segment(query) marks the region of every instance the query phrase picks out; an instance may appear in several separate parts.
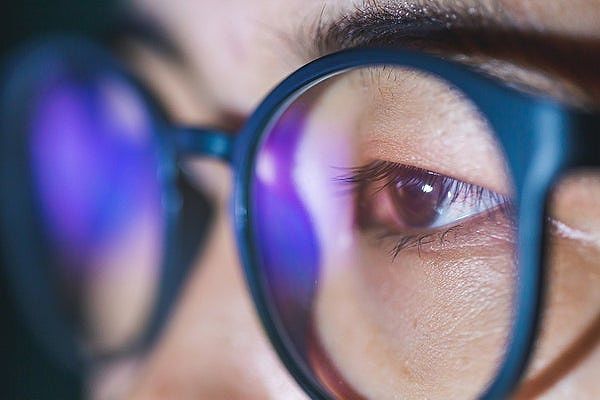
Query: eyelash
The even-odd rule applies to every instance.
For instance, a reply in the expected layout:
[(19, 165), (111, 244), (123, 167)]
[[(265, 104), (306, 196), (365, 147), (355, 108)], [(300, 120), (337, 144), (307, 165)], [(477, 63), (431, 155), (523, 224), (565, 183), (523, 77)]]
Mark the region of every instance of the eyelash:
[[(489, 216), (499, 211), (511, 221), (514, 221), (514, 208), (511, 199), (507, 196), (501, 195), (488, 189), (416, 167), (382, 160), (377, 160), (364, 165), (348, 169), (348, 173), (337, 178), (339, 182), (350, 185), (351, 193), (356, 197), (365, 185), (374, 184), (381, 184), (377, 191), (384, 190), (392, 185), (400, 189), (411, 184), (428, 184), (432, 186), (439, 185), (454, 193), (448, 202), (448, 208), (460, 200), (468, 199), (474, 202), (474, 206), (485, 210), (479, 213), (466, 218), (470, 218), (485, 213)], [(390, 237), (396, 238), (396, 243), (390, 251), (390, 255), (394, 261), (402, 250), (417, 247), (419, 258), (421, 254), (422, 245), (431, 244), (437, 242), (443, 244), (448, 242), (448, 235), (463, 227), (461, 223), (434, 228), (433, 232), (414, 234), (400, 234), (393, 232), (386, 232), (378, 236), (380, 240)]]
[[(436, 232), (418, 235), (406, 235), (402, 236), (396, 235), (396, 243), (389, 252), (393, 262), (400, 252), (406, 249), (415, 248), (416, 246), (419, 257), (421, 257), (421, 252), (422, 246), (437, 242), (442, 245), (447, 242), (446, 238), (448, 234), (462, 227), (461, 223), (445, 229), (441, 232)], [(382, 235), (378, 238), (383, 239), (389, 235)]]

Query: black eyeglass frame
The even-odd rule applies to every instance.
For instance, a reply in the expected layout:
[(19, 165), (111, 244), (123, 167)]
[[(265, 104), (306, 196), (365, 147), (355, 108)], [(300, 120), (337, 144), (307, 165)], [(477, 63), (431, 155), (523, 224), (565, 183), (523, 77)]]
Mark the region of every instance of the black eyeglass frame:
[[(173, 227), (179, 217), (177, 194), (174, 183), (177, 173), (177, 160), (181, 157), (215, 157), (232, 165), (235, 183), (232, 204), (237, 244), (249, 287), (264, 327), (274, 347), (288, 369), (307, 393), (314, 399), (329, 399), (328, 395), (289, 343), (267, 289), (252, 231), (251, 188), (257, 153), (268, 125), (279, 110), (301, 92), (327, 77), (358, 67), (395, 66), (415, 69), (437, 76), (450, 83), (472, 100), (489, 122), (504, 152), (512, 175), (515, 193), (514, 204), (517, 211), (519, 280), (512, 333), (505, 358), (494, 380), (480, 397), (486, 399), (504, 399), (517, 385), (526, 368), (537, 334), (544, 291), (545, 223), (548, 194), (558, 178), (565, 172), (579, 168), (595, 168), (600, 166), (600, 114), (572, 108), (550, 99), (520, 92), (459, 64), (433, 56), (412, 51), (385, 49), (353, 49), (326, 56), (310, 63), (290, 75), (264, 99), (238, 135), (207, 128), (183, 128), (172, 125), (142, 86), (135, 84), (156, 119), (157, 137), (164, 154), (160, 167), (165, 173), (163, 183), (166, 196), (167, 239), (175, 240)], [(84, 365), (90, 362), (81, 352), (54, 304), (50, 288), (26, 275), (28, 271), (39, 271), (47, 250), (39, 230), (40, 223), (22, 204), (31, 204), (32, 192), (28, 185), (28, 166), (21, 150), (24, 138), (16, 138), (6, 113), (15, 97), (3, 85), (0, 121), (2, 147), (0, 151), (1, 174), (0, 193), (4, 203), (0, 210), (2, 238), (8, 245), (4, 264), (14, 286), (14, 292), (34, 330), (51, 326), (56, 328), (51, 335), (37, 334), (43, 343), (71, 365)], [(93, 68), (110, 68), (134, 83), (133, 77), (106, 52), (85, 39), (59, 38), (30, 46), (9, 65), (44, 61), (45, 57), (86, 59)], [(186, 275), (186, 268), (176, 268), (172, 262), (174, 243), (168, 242), (159, 299), (145, 335), (132, 348), (144, 348), (156, 337)], [(31, 302), (36, 295), (49, 303), (44, 317)], [(28, 79), (26, 72), (18, 71), (19, 79)]]

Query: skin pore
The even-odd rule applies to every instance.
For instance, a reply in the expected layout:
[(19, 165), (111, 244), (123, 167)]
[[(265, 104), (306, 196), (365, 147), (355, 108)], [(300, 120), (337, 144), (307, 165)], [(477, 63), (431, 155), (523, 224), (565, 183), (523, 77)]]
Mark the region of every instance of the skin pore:
[[(485, 251), (486, 246), (510, 246), (501, 220), (484, 219), (463, 226), (464, 235), (450, 246), (434, 252), (435, 245), (425, 245), (423, 256), (409, 249), (400, 261), (407, 268), (392, 262), (385, 248), (374, 247), (367, 231), (357, 236), (357, 252), (378, 268), (368, 269), (361, 263), (339, 277), (323, 281), (333, 287), (322, 292), (316, 309), (321, 344), (334, 364), (347, 366), (338, 372), (366, 397), (386, 398), (392, 389), (406, 396), (440, 398), (474, 396), (477, 389), (461, 383), (462, 378), (478, 370), (482, 375), (469, 383), (476, 387), (491, 376), (490, 365), (483, 356), (482, 363), (457, 367), (444, 364), (438, 354), (443, 348), (472, 359), (474, 354), (489, 354), (503, 338), (483, 335), (479, 339), (455, 337), (446, 323), (450, 315), (469, 314), (458, 322), (466, 331), (482, 321), (500, 318), (508, 307), (493, 299), (506, 298), (506, 281), (511, 279), (510, 262)], [(319, 54), (349, 45), (320, 40), (322, 45), (315, 46), (308, 33), (364, 6), (359, 0), (170, 1), (136, 0), (133, 5), (135, 12), (159, 25), (176, 45), (183, 59), (175, 61), (136, 41), (124, 44), (122, 53), (179, 123), (215, 126), (234, 130), (277, 82)], [(216, 220), (210, 238), (195, 265), (162, 337), (147, 355), (108, 366), (91, 379), (91, 392), (97, 397), (127, 396), (131, 398), (284, 399), (307, 398), (278, 360), (261, 329), (245, 285), (236, 252), (227, 205), (231, 186), (228, 168), (211, 161), (195, 161), (184, 167), (215, 203)], [(600, 293), (596, 290), (600, 281), (600, 217), (592, 202), (600, 197), (598, 174), (572, 177), (560, 185), (553, 208), (552, 251), (548, 298), (539, 346), (518, 397), (571, 398), (600, 398), (597, 372), (600, 367), (599, 325)], [(377, 97), (366, 115), (374, 119), (378, 110), (388, 112), (362, 149), (361, 161), (382, 160), (411, 165), (506, 194), (510, 191), (508, 179), (498, 172), (502, 163), (489, 142), (476, 135), (468, 110), (438, 89), (434, 81), (416, 77), (392, 99)], [(593, 0), (564, 1), (508, 0), (476, 3), (476, 14), (485, 13), (507, 30), (534, 32), (538, 37), (562, 37), (573, 43), (597, 43), (600, 39), (600, 2)], [(558, 68), (526, 62), (526, 69), (513, 65), (507, 50), (495, 55), (478, 53), (476, 58), (463, 49), (449, 55), (521, 85), (586, 104), (594, 102), (596, 83), (573, 82)], [(417, 342), (416, 348), (396, 340), (380, 340), (387, 346), (359, 347), (375, 334), (390, 339), (399, 329), (410, 333), (401, 340)], [(449, 134), (435, 131), (435, 120), (453, 112), (458, 122)], [(353, 335), (337, 341), (347, 313), (362, 322)], [(389, 19), (395, 7), (432, 6), (433, 2), (396, 1), (387, 10)], [(384, 122), (419, 128), (417, 132), (404, 131), (404, 143)], [(437, 136), (438, 149), (408, 138), (418, 135)], [(442, 1), (442, 7), (470, 9), (471, 1)], [(480, 286), (456, 294), (456, 287), (470, 278)], [(358, 364), (366, 350), (380, 369)], [(397, 318), (399, 303), (416, 314)], [(428, 289), (442, 288), (437, 298), (424, 296)], [(477, 309), (469, 308), (479, 296), (488, 295)], [(447, 54), (447, 47), (427, 45), (436, 52)], [(478, 151), (465, 156), (465, 143)], [(423, 338), (424, 333), (441, 332), (438, 337)], [(414, 316), (426, 309), (431, 311), (426, 318)], [(340, 322), (318, 315), (339, 315)], [(398, 154), (414, 153), (413, 158), (400, 158)], [(403, 102), (394, 101), (401, 92), (406, 96)], [(412, 293), (397, 287), (423, 289)], [(340, 305), (340, 295), (351, 300)], [(391, 41), (401, 39), (395, 30)], [(449, 265), (443, 272), (434, 266)], [(410, 107), (411, 113), (402, 112), (401, 107)]]

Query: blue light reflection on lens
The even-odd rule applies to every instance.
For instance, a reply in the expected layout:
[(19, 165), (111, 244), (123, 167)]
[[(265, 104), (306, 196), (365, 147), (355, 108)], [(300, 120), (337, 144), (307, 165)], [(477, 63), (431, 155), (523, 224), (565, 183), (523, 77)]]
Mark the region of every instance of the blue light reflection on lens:
[[(312, 303), (319, 271), (319, 248), (309, 213), (303, 204), (293, 178), (298, 143), (301, 139), (309, 108), (308, 103), (297, 101), (285, 111), (271, 129), (257, 157), (253, 194), (254, 230), (257, 236), (263, 269), (271, 296), (290, 338), (297, 346), (304, 347), (310, 321)], [(304, 354), (302, 347), (299, 353)]]
[(30, 149), (32, 176), (39, 200), (42, 217), (47, 233), (64, 268), (79, 270), (88, 268), (95, 253), (133, 221), (141, 208), (154, 217), (150, 224), (152, 230), (162, 230), (161, 189), (156, 173), (158, 162), (152, 122), (137, 93), (119, 77), (106, 73), (84, 79), (63, 74), (43, 88), (34, 103), (30, 125)]

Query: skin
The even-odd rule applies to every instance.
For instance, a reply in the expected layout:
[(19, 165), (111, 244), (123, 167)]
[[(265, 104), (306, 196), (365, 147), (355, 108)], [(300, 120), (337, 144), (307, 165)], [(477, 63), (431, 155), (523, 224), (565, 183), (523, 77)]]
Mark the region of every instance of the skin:
[[(317, 331), (322, 345), (345, 380), (369, 398), (390, 398), (392, 390), (410, 397), (452, 398), (474, 396), (491, 374), (491, 365), (503, 336), (487, 332), (479, 322), (505, 318), (508, 306), (490, 299), (504, 299), (511, 279), (511, 262), (484, 249), (511, 247), (511, 239), (503, 220), (482, 219), (464, 227), (462, 237), (443, 249), (427, 244), (421, 257), (412, 249), (402, 259), (405, 269), (393, 264), (385, 252), (372, 246), (368, 231), (353, 238), (361, 256), (382, 268), (368, 269), (364, 264), (344, 259), (339, 249), (329, 247), (333, 267), (327, 269), (323, 290), (317, 300)], [(227, 167), (211, 161), (192, 161), (184, 166), (215, 203), (217, 218), (208, 244), (198, 258), (162, 336), (148, 354), (101, 368), (90, 379), (90, 393), (97, 398), (127, 397), (134, 399), (224, 399), (307, 398), (276, 357), (258, 322), (237, 258), (228, 206), (231, 184)], [(129, 61), (167, 107), (176, 122), (235, 129), (276, 83), (308, 61), (285, 38), (294, 36), (301, 21), (315, 21), (323, 10), (343, 10), (351, 8), (353, 1), (292, 0), (228, 1), (170, 1), (135, 0), (134, 9), (158, 22), (185, 53), (185, 63), (174, 63), (140, 43), (130, 43), (123, 49)], [(550, 284), (539, 346), (517, 398), (599, 398), (600, 330), (600, 266), (600, 215), (592, 200), (600, 198), (598, 175), (579, 175), (563, 181), (555, 194), (552, 210)], [(436, 118), (443, 118), (445, 111), (469, 116), (468, 106), (452, 103), (434, 81), (414, 79), (411, 88), (425, 94), (418, 100), (386, 103), (406, 105), (415, 115), (384, 104), (385, 98), (370, 102), (372, 119), (378, 110), (392, 110), (387, 116), (390, 125), (399, 122), (411, 127), (421, 120), (420, 138), (437, 137), (438, 148), (392, 136), (384, 123), (365, 143), (362, 157), (409, 163), (504, 193), (510, 192), (508, 178), (497, 173), (501, 168), (482, 169), (478, 158), (494, 160), (489, 165), (502, 165), (486, 138), (472, 139), (477, 128), (457, 117), (456, 128), (441, 134), (434, 129)], [(566, 1), (505, 0), (500, 5), (519, 25), (578, 38), (600, 38), (600, 2), (591, 0)], [(476, 361), (468, 365), (448, 365), (440, 352), (452, 352)], [(353, 327), (353, 335), (340, 336), (340, 329), (349, 319), (362, 322)], [(478, 330), (482, 336), (465, 338), (452, 335), (459, 330)], [(468, 142), (479, 151), (466, 158), (460, 145)], [(356, 266), (336, 275), (335, 264), (355, 262)], [(366, 352), (378, 367), (361, 364)], [(459, 315), (458, 328), (450, 329), (446, 323)], [(385, 337), (373, 346), (362, 347), (373, 337)], [(416, 154), (412, 160), (399, 159), (398, 154)], [(436, 288), (442, 288), (438, 298), (426, 294)], [(410, 311), (398, 318), (398, 304)], [(476, 282), (476, 287), (461, 287), (460, 282)], [(421, 337), (435, 331), (428, 343)], [(334, 100), (320, 100), (334, 107)], [(322, 316), (338, 315), (340, 321)], [(442, 105), (433, 113), (431, 104)], [(394, 333), (407, 332), (400, 340)], [(340, 295), (349, 300), (339, 304)], [(473, 378), (463, 385), (464, 376)]]

